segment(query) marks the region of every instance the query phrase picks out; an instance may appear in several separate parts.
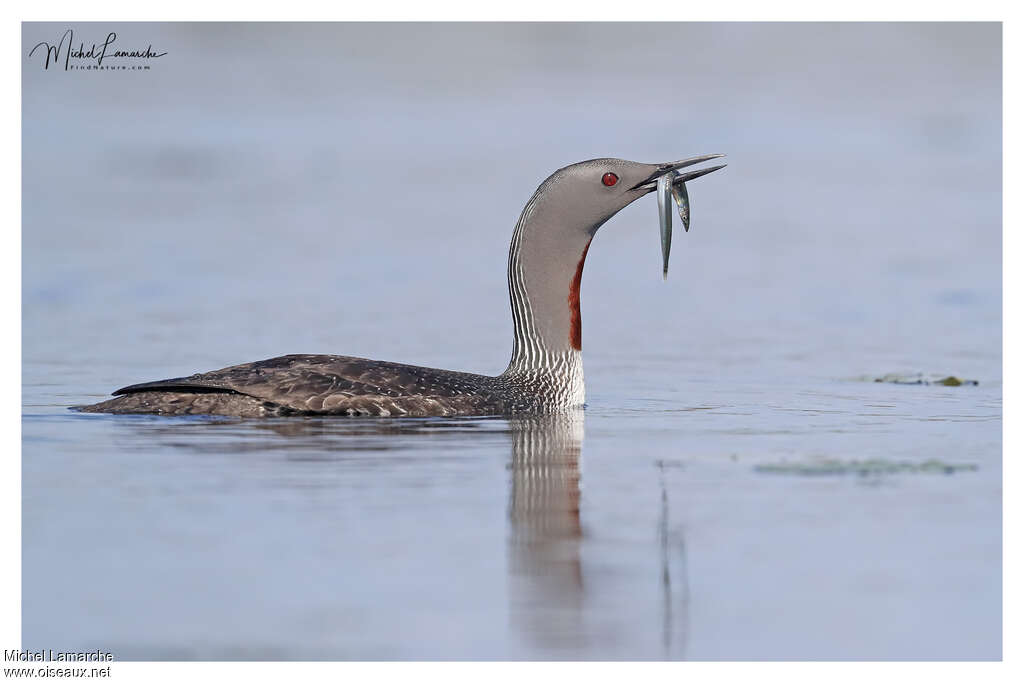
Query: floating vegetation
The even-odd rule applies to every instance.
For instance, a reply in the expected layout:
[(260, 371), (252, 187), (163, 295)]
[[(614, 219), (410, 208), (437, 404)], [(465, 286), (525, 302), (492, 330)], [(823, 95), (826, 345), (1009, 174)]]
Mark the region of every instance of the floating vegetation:
[(786, 463), (755, 465), (754, 470), (759, 473), (776, 474), (787, 474), (805, 476), (836, 475), (845, 475), (874, 476), (905, 473), (924, 474), (941, 474), (950, 475), (956, 473), (979, 470), (977, 464), (964, 464), (948, 463), (933, 458), (922, 462), (902, 461), (894, 461), (882, 459), (848, 460), (825, 459), (820, 461), (807, 463)]
[(980, 383), (976, 380), (963, 379), (952, 375), (944, 376), (938, 375), (926, 376), (920, 373), (913, 375), (905, 375), (890, 373), (874, 379), (874, 382), (911, 385), (934, 385), (949, 386), (953, 387), (958, 386), (976, 386)]

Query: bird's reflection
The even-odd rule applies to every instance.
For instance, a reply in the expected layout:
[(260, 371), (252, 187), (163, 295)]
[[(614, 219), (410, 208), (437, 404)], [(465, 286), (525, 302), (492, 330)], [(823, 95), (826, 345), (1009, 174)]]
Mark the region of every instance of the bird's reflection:
[[(672, 527), (664, 461), (657, 461), (661, 493), (658, 532), (661, 558), (662, 632), (662, 646), (666, 658), (682, 658), (688, 641), (689, 621), (688, 609), (689, 601), (689, 583), (687, 573), (686, 547), (682, 534), (675, 531)], [(678, 566), (678, 571), (672, 571)]]
[[(657, 462), (658, 488), (657, 553), (650, 553), (650, 580), (637, 576), (637, 566), (646, 564), (630, 551), (644, 555), (644, 542), (625, 550), (627, 571), (607, 571), (609, 564), (618, 570), (617, 561), (601, 557), (594, 585), (588, 585), (583, 558), (584, 541), (581, 522), (580, 489), (584, 418), (581, 412), (511, 421), (512, 442), (509, 505), (510, 533), (510, 613), (513, 625), (534, 649), (556, 658), (593, 658), (597, 652), (603, 658), (683, 659), (688, 639), (688, 585), (684, 537), (671, 516), (669, 479), (680, 470), (678, 463)], [(655, 629), (661, 632), (660, 643), (643, 642), (643, 634)], [(654, 618), (655, 610), (660, 611), (660, 624), (639, 622)], [(655, 603), (645, 602), (644, 594), (649, 592)]]
[(278, 452), (290, 461), (323, 461), (393, 469), (398, 463), (423, 461), (403, 455), (424, 448), (426, 438), (433, 443), (430, 463), (453, 458), (476, 460), (485, 443), (502, 451), (510, 442), (508, 503), (508, 571), (510, 628), (526, 658), (609, 659), (678, 659), (684, 657), (688, 636), (688, 588), (685, 545), (681, 528), (673, 522), (671, 502), (672, 478), (682, 471), (679, 461), (657, 461), (648, 478), (636, 470), (625, 470), (651, 483), (622, 523), (638, 530), (627, 540), (618, 529), (602, 528), (600, 519), (590, 519), (585, 540), (581, 520), (581, 465), (584, 428), (583, 411), (525, 418), (370, 419), (330, 418), (239, 420), (128, 418), (118, 415), (118, 424), (134, 426), (132, 444), (151, 443), (204, 453), (247, 454)]
[(514, 624), (530, 638), (533, 646), (549, 650), (577, 650), (586, 648), (586, 630), (581, 622), (584, 590), (580, 551), (581, 538), (580, 511), (580, 460), (583, 432), (583, 414), (579, 412), (516, 420), (511, 423), (512, 443), (509, 506), (510, 528), (510, 611)]

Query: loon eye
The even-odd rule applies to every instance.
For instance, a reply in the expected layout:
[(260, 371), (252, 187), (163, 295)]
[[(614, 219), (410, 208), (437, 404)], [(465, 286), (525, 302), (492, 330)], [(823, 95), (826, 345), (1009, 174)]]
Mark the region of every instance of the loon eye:
[(602, 183), (606, 186), (610, 187), (615, 185), (619, 179), (617, 175), (611, 172), (606, 172), (602, 178)]

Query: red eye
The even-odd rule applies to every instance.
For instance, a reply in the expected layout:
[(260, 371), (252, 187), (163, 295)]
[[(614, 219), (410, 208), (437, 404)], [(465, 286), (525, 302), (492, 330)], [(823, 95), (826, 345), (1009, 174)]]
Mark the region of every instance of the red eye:
[(617, 175), (613, 173), (609, 172), (603, 175), (602, 182), (604, 185), (609, 187), (613, 186), (617, 183), (619, 179)]

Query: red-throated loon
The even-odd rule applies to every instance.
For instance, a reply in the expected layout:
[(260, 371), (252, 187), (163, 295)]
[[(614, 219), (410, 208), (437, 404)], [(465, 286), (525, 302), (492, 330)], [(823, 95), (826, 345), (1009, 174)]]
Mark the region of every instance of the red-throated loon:
[(671, 173), (680, 184), (724, 167), (720, 165), (680, 174), (676, 171), (723, 155), (707, 155), (670, 163), (648, 164), (608, 158), (585, 161), (562, 168), (544, 180), (526, 205), (513, 232), (508, 261), (508, 278), (514, 333), (512, 357), (506, 370), (497, 377), (342, 356), (297, 354), (239, 365), (201, 374), (133, 385), (114, 391), (115, 398), (79, 409), (86, 413), (143, 413), (169, 415), (204, 414), (249, 417), (291, 415), (431, 416), (545, 413), (584, 405), (584, 384), (581, 355), (580, 283), (587, 251), (596, 231), (621, 209), (656, 189), (658, 179)]

